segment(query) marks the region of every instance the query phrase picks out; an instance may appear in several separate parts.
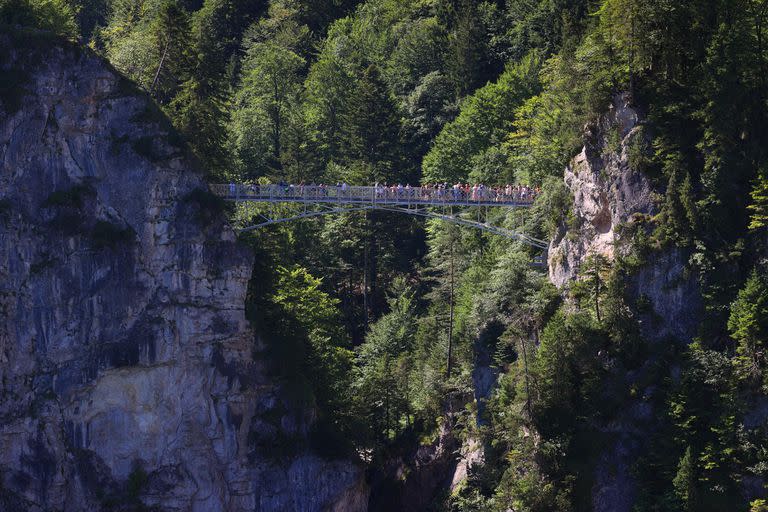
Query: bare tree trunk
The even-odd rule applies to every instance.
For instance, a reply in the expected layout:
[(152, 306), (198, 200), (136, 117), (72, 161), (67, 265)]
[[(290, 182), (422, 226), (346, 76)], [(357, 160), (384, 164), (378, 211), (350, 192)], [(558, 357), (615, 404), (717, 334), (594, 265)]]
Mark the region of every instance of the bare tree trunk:
[[(387, 382), (386, 386), (385, 395), (385, 440), (387, 440), (389, 435), (390, 427), (390, 402), (391, 382)], [(387, 362), (385, 366), (387, 378), (390, 374), (389, 361), (389, 356), (385, 356), (387, 357)]]
[(370, 228), (369, 258), (370, 276), (370, 294), (371, 310), (375, 320), (381, 312), (378, 290), (378, 251), (377, 240), (375, 235), (375, 226), (371, 225)]
[(354, 283), (355, 283), (353, 267), (349, 265), (347, 276), (347, 286), (348, 292), (346, 295), (350, 298), (347, 300), (348, 308), (348, 312), (351, 325), (351, 331), (357, 335), (356, 303), (356, 299)]
[[(369, 278), (369, 237), (364, 235), (364, 261), (363, 278), (364, 320), (366, 333), (369, 325), (369, 301), (368, 294)], [(365, 216), (367, 221), (368, 214), (366, 211)]]
[(634, 61), (635, 57), (635, 26), (636, 28), (634, 8), (630, 14), (631, 18), (630, 23), (630, 38), (628, 62), (629, 70), (629, 78), (630, 100), (633, 105), (636, 101), (636, 82)]
[(453, 333), (454, 311), (454, 241), (452, 236), (450, 244), (450, 282), (449, 305), (448, 345), (447, 358), (446, 378), (450, 378), (452, 367)]
[(527, 358), (526, 337), (522, 335), (521, 340), (521, 346), (523, 355), (524, 367), (525, 380), (526, 392), (526, 408), (528, 412), (529, 418), (532, 418), (531, 397), (530, 393), (528, 359)]
[(596, 283), (595, 296), (595, 306), (596, 316), (598, 323), (601, 322), (600, 308), (599, 306), (600, 288), (600, 284), (599, 277)]
[(152, 85), (150, 89), (150, 95), (154, 97), (156, 87), (159, 80), (159, 76), (161, 72), (167, 53), (170, 42), (170, 36), (166, 41), (163, 52), (154, 77)]

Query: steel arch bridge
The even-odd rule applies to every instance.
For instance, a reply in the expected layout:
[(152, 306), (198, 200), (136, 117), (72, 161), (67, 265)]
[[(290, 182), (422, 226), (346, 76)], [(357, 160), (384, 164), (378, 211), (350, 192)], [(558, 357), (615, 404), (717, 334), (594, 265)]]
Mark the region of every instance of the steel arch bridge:
[[(249, 231), (270, 225), (331, 214), (359, 211), (379, 210), (437, 219), (463, 226), (477, 229), (522, 242), (536, 248), (546, 251), (549, 242), (532, 237), (521, 232), (494, 225), (488, 221), (489, 208), (526, 208), (531, 206), (536, 196), (530, 189), (516, 188), (507, 193), (484, 189), (473, 191), (469, 194), (449, 188), (440, 190), (430, 187), (392, 187), (322, 186), (291, 185), (211, 184), (212, 192), (228, 201), (256, 203), (290, 203), (303, 205), (303, 210), (294, 214), (270, 215), (259, 213), (260, 221), (244, 228), (240, 231)], [(477, 220), (453, 212), (459, 209), (476, 207)]]

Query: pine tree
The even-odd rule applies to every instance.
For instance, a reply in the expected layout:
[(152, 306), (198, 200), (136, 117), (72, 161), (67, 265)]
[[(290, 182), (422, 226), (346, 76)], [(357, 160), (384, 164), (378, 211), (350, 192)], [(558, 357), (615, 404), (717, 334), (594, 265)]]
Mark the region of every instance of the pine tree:
[(168, 111), (174, 125), (189, 141), (198, 156), (207, 166), (210, 174), (221, 176), (226, 166), (225, 146), (226, 136), (226, 117), (224, 87), (220, 80), (210, 80), (193, 73), (192, 77), (188, 79), (182, 84), (179, 92), (170, 103)]
[(768, 226), (768, 175), (761, 174), (755, 182), (750, 195), (752, 201), (748, 208), (751, 212), (749, 230), (760, 230)]
[(403, 277), (394, 280), (388, 300), (390, 311), (371, 326), (364, 343), (359, 347), (357, 357), (358, 368), (355, 382), (356, 394), (362, 414), (369, 418), (380, 443), (399, 432), (402, 418), (409, 422), (410, 411), (408, 401), (409, 354), (411, 350), (416, 327), (414, 293)]
[(449, 76), (454, 84), (457, 98), (465, 95), (484, 83), (489, 77), (486, 72), (488, 67), (487, 50), (485, 42), (485, 30), (481, 23), (476, 1), (471, 0), (442, 0), (438, 6), (438, 12), (441, 12), (448, 29), (448, 56), (446, 60)]
[(765, 375), (766, 359), (766, 349), (768, 345), (768, 282), (764, 276), (755, 270), (739, 293), (737, 298), (731, 306), (731, 312), (728, 321), (728, 328), (731, 335), (737, 342), (736, 352), (738, 356), (735, 362), (743, 378), (756, 381), (762, 383), (767, 380)]
[(313, 150), (307, 164), (313, 168), (314, 174), (321, 175), (326, 169), (327, 164), (332, 161), (337, 162), (342, 161), (343, 133), (344, 120), (355, 90), (355, 78), (344, 59), (336, 52), (332, 44), (334, 40), (328, 40), (323, 46), (317, 59), (311, 67), (304, 85), (305, 93), (303, 108), (303, 115), (309, 136), (309, 143)]
[(232, 0), (206, 0), (202, 8), (196, 12), (192, 20), (191, 53), (192, 57), (191, 72), (170, 104), (168, 111), (176, 127), (191, 143), (196, 153), (207, 166), (210, 173), (221, 176), (229, 165), (226, 150), (227, 105), (230, 93), (229, 86), (226, 82), (226, 73), (229, 53), (233, 50), (232, 32), (235, 27), (241, 25), (247, 17), (238, 17), (242, 8), (239, 2)]
[(159, 12), (150, 25), (150, 33), (154, 41), (157, 60), (148, 89), (160, 104), (168, 103), (181, 85), (188, 77), (191, 71), (191, 60), (188, 47), (190, 34), (189, 18), (187, 12), (181, 8), (176, 0), (166, 0), (160, 7)]
[(675, 152), (671, 155), (667, 155), (665, 161), (665, 170), (669, 177), (664, 202), (660, 216), (660, 232), (664, 241), (671, 241), (685, 245), (692, 243), (693, 225), (696, 221), (696, 216), (691, 179), (684, 167), (682, 154)]
[(605, 274), (610, 267), (609, 263), (606, 257), (601, 254), (592, 254), (586, 260), (582, 269), (582, 274), (585, 278), (590, 291), (591, 300), (597, 321), (601, 323), (601, 305), (602, 297), (605, 292), (605, 283), (606, 279)]
[(344, 150), (345, 161), (349, 164), (362, 163), (356, 167), (359, 172), (352, 178), (361, 184), (383, 181), (407, 181), (409, 177), (408, 170), (401, 167), (400, 118), (394, 101), (376, 66), (371, 64), (362, 74), (358, 80), (355, 93), (351, 99), (342, 127), (345, 145)]
[(49, 31), (73, 39), (78, 36), (78, 28), (75, 18), (75, 10), (69, 1), (65, 0), (2, 0), (0, 4), (0, 25), (30, 27)]
[(291, 50), (272, 43), (261, 43), (256, 47), (250, 49), (251, 53), (242, 88), (239, 92), (237, 102), (249, 115), (241, 118), (241, 122), (247, 124), (258, 123), (258, 118), (263, 117), (263, 124), (269, 133), (270, 145), (260, 150), (272, 156), (271, 167), (280, 169), (283, 152), (283, 143), (288, 125), (297, 114), (300, 90), (299, 72), (304, 65), (304, 60)]
[(673, 484), (677, 495), (679, 499), (683, 504), (683, 510), (688, 511), (697, 510), (696, 489), (696, 468), (690, 445), (689, 445), (679, 463), (677, 472), (673, 480)]

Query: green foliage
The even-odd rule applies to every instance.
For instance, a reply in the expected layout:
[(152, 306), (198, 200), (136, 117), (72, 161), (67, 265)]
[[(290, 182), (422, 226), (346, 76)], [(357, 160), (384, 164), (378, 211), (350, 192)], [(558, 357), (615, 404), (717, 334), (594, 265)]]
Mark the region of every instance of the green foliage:
[[(415, 90), (424, 79), (431, 74), (438, 73), (445, 68), (444, 49), (447, 41), (443, 30), (437, 18), (433, 17), (419, 17), (405, 20), (393, 27), (394, 46), (384, 72), (395, 93), (399, 96), (408, 94)], [(454, 96), (454, 89), (448, 78), (449, 94), (445, 97), (451, 101)]]
[(115, 67), (123, 72), (151, 94), (162, 105), (168, 104), (178, 91), (181, 83), (189, 73), (191, 61), (188, 45), (191, 34), (189, 15), (179, 2), (174, 0), (152, 1), (147, 0), (138, 3), (122, 2), (112, 2), (108, 26), (98, 32), (100, 44), (104, 45), (108, 56)]
[[(637, 510), (745, 510), (739, 482), (766, 475), (765, 431), (742, 426), (745, 411), (765, 395), (765, 277), (758, 264), (768, 214), (766, 77), (768, 72), (765, 2), (757, 0), (525, 0), (508, 2), (455, 0), (273, 1), (209, 0), (195, 3), (160, 0), (110, 0), (104, 7), (78, 0), (78, 5), (96, 5), (94, 34), (90, 43), (153, 97), (215, 176), (235, 179), (365, 183), (482, 181), (490, 185), (512, 182), (540, 185), (542, 193), (526, 212), (488, 212), (503, 225), (545, 240), (577, 223), (561, 171), (586, 142), (613, 152), (626, 148), (629, 167), (646, 174), (660, 195), (656, 216), (636, 216), (616, 230), (630, 246), (616, 248), (617, 261), (589, 258), (571, 289), (573, 299), (562, 309), (560, 295), (530, 263), (531, 249), (434, 220), (425, 225), (379, 212), (330, 217), (242, 235), (256, 253), (247, 308), (295, 401), (318, 406), (319, 420), (312, 428), (312, 447), (331, 456), (345, 438), (362, 453), (373, 448), (378, 456), (412, 436), (432, 437), (441, 423), (483, 444), (485, 461), (443, 505), (453, 510), (566, 510), (588, 508), (595, 462), (613, 441), (600, 430), (636, 404), (652, 407), (647, 450), (632, 469), (640, 483)], [(655, 261), (655, 250), (681, 249), (701, 287), (706, 311), (694, 346), (645, 340), (636, 316), (656, 321), (649, 297), (632, 297), (635, 270)], [(70, 16), (54, 2), (0, 0), (0, 20), (28, 18), (23, 24), (67, 27)], [(183, 206), (206, 226), (228, 211), (220, 198), (195, 190)], [(6, 113), (19, 107), (29, 75), (11, 69), (0, 76), (0, 95)], [(623, 101), (648, 115), (628, 136), (618, 130), (599, 132)], [(51, 198), (48, 206), (81, 208), (67, 192)], [(237, 221), (246, 224), (260, 212), (257, 207), (241, 206)], [(500, 376), (487, 390), (474, 386), (482, 372)], [(134, 142), (136, 152), (152, 157), (151, 140)], [(472, 404), (461, 412), (446, 412), (461, 401)]]
[(610, 264), (607, 258), (603, 254), (595, 253), (589, 255), (585, 260), (580, 271), (580, 275), (585, 279), (576, 284), (572, 292), (575, 296), (582, 299), (586, 298), (593, 309), (597, 322), (601, 322), (601, 317), (600, 308), (603, 301), (603, 296), (606, 291), (606, 278), (607, 274), (610, 269)]
[(756, 181), (750, 195), (753, 203), (748, 206), (752, 214), (749, 226), (749, 230), (758, 230), (768, 226), (768, 177), (764, 175), (760, 175)]
[(229, 137), (238, 166), (238, 173), (241, 178), (269, 175), (277, 177), (285, 177), (287, 168), (299, 157), (295, 153), (303, 132), (301, 113), (301, 78), (306, 62), (300, 54), (308, 37), (308, 27), (300, 24), (298, 8), (293, 4), (272, 3), (267, 17), (252, 25), (245, 32), (243, 45), (245, 53), (240, 87), (234, 98), (234, 112), (229, 130)]
[(404, 102), (404, 109), (406, 116), (404, 127), (405, 132), (418, 149), (419, 154), (423, 153), (425, 148), (439, 132), (445, 124), (454, 118), (457, 110), (454, 98), (454, 94), (449, 79), (443, 74), (438, 71), (433, 71), (423, 76), (406, 98)]
[(345, 113), (342, 132), (343, 159), (349, 166), (359, 162), (365, 164), (357, 167), (365, 170), (346, 177), (347, 181), (356, 184), (363, 184), (388, 181), (397, 182), (409, 181), (409, 173), (403, 168), (400, 156), (402, 152), (399, 141), (401, 127), (396, 105), (380, 75), (378, 68), (372, 65), (363, 72), (357, 83), (357, 89), (353, 95)]
[(75, 14), (69, 2), (62, 0), (0, 0), (0, 25), (15, 26), (20, 26), (48, 31), (74, 40), (78, 35), (78, 29), (75, 20)]
[(736, 483), (739, 472), (738, 468), (747, 458), (736, 422), (744, 403), (737, 393), (733, 367), (727, 355), (704, 348), (697, 342), (689, 348), (687, 364), (682, 381), (670, 401), (670, 416), (676, 427), (676, 439), (682, 446), (680, 451), (681, 457), (673, 483), (676, 494), (689, 510), (716, 510), (730, 506), (743, 505)]
[(452, 183), (458, 180), (466, 180), (471, 170), (471, 158), (492, 146), (500, 143), (513, 126), (515, 109), (538, 90), (538, 74), (541, 64), (540, 59), (532, 54), (523, 59), (520, 63), (509, 67), (496, 83), (489, 84), (480, 89), (463, 103), (458, 117), (444, 128), (435, 140), (435, 145), (424, 158), (422, 171), (424, 181), (430, 183), (447, 181)]
[(599, 399), (599, 383), (603, 371), (599, 359), (594, 356), (608, 347), (608, 337), (595, 323), (594, 319), (585, 314), (566, 315), (560, 312), (549, 321), (542, 333), (540, 345), (536, 355), (534, 370), (536, 376), (538, 399), (535, 406), (536, 423), (545, 435), (570, 434), (576, 426), (579, 419), (597, 413), (602, 405)]
[(373, 437), (370, 441), (380, 443), (395, 435), (411, 422), (410, 409), (408, 399), (410, 383), (410, 356), (416, 327), (415, 318), (414, 292), (408, 285), (403, 277), (399, 277), (393, 282), (388, 300), (390, 311), (373, 324), (364, 341), (357, 349), (356, 366), (353, 387), (358, 419), (365, 424), (370, 425)]
[[(507, 136), (503, 146), (509, 155), (509, 166), (514, 169), (518, 180), (529, 183), (543, 183), (549, 177), (557, 177), (560, 183), (560, 174), (564, 165), (572, 154), (573, 134), (561, 134), (563, 119), (566, 115), (560, 102), (568, 102), (554, 94), (543, 93), (529, 98), (516, 110), (514, 128)], [(542, 75), (547, 76), (547, 68), (551, 68), (553, 62), (549, 61)]]
[(728, 328), (731, 335), (737, 342), (735, 364), (741, 377), (748, 380), (760, 382), (764, 389), (768, 389), (768, 375), (766, 375), (766, 356), (765, 351), (768, 345), (768, 281), (763, 273), (754, 271), (740, 291), (736, 300), (731, 307), (731, 312), (728, 321)]
[[(353, 353), (350, 349), (348, 339), (340, 321), (338, 301), (320, 289), (322, 281), (314, 277), (304, 268), (297, 266), (288, 267), (278, 266), (271, 271), (275, 274), (271, 283), (262, 283), (261, 296), (255, 298), (258, 303), (257, 315), (270, 348), (270, 353), (296, 403), (315, 403), (320, 409), (321, 414), (318, 437), (333, 438), (333, 432), (341, 432), (347, 435), (346, 442), (333, 445), (335, 454), (346, 452), (351, 436), (352, 420), (350, 416), (349, 389)], [(330, 431), (326, 423), (333, 425)]]
[(669, 175), (665, 199), (660, 217), (658, 237), (663, 241), (673, 242), (681, 245), (691, 244), (697, 218), (690, 175), (688, 174), (681, 180), (682, 157), (678, 154), (672, 154), (665, 159), (665, 173)]
[(231, 213), (232, 209), (232, 205), (219, 196), (203, 188), (195, 188), (183, 198), (183, 202), (192, 207), (192, 215), (195, 220), (203, 226), (207, 226), (217, 220), (221, 219), (227, 213)]
[(213, 83), (203, 81), (195, 77), (187, 80), (181, 85), (178, 93), (168, 106), (168, 112), (178, 130), (186, 136), (197, 154), (207, 163), (209, 172), (213, 175), (221, 175), (224, 171), (226, 127), (225, 122), (224, 99), (221, 93), (221, 83), (214, 80)]
[(304, 60), (291, 50), (272, 43), (260, 43), (248, 49), (250, 57), (247, 62), (242, 86), (235, 100), (239, 107), (233, 121), (232, 133), (235, 138), (235, 152), (244, 168), (240, 176), (255, 177), (271, 174), (280, 168), (285, 159), (284, 150), (286, 138), (290, 136), (291, 123), (295, 123), (298, 110), (298, 96), (300, 88), (299, 73), (304, 64)]
[(317, 334), (339, 336), (339, 328), (336, 307), (338, 301), (332, 299), (319, 289), (321, 281), (308, 273), (306, 269), (299, 267), (291, 268), (277, 267), (278, 281), (277, 291), (270, 299), (287, 314), (294, 317), (308, 328), (318, 329)]
[(452, 2), (444, 2), (445, 10), (444, 14), (448, 22), (448, 40), (447, 63), (449, 74), (452, 78), (458, 95), (464, 95), (481, 85), (487, 52), (484, 30), (479, 13), (477, 2), (462, 0)]
[(683, 505), (683, 510), (697, 510), (696, 482), (697, 478), (696, 474), (695, 461), (692, 455), (690, 446), (688, 446), (678, 466), (678, 470), (673, 480), (673, 484), (679, 500)]
[(641, 126), (636, 134), (632, 138), (629, 143), (628, 152), (628, 161), (630, 168), (644, 173), (649, 171), (652, 156), (648, 142), (648, 136), (645, 128)]

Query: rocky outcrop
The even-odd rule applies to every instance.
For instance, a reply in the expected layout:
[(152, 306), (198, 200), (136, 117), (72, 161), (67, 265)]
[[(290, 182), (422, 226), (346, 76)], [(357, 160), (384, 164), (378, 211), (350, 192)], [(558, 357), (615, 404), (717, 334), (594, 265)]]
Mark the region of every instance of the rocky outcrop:
[[(565, 169), (565, 183), (574, 198), (568, 225), (563, 225), (549, 246), (549, 279), (558, 287), (567, 289), (570, 283), (579, 278), (580, 269), (591, 255), (601, 255), (610, 263), (633, 252), (632, 241), (627, 236), (634, 228), (644, 230), (658, 210), (661, 196), (636, 163), (651, 142), (643, 127), (643, 115), (629, 103), (628, 95), (617, 95), (608, 112), (587, 129), (584, 148)], [(639, 495), (632, 467), (646, 448), (659, 420), (653, 409), (653, 397), (657, 390), (651, 377), (655, 362), (652, 350), (648, 360), (635, 369), (616, 373), (609, 386), (619, 389), (641, 386), (638, 396), (629, 400), (617, 415), (598, 428), (608, 440), (594, 467), (591, 508), (596, 512), (631, 512)], [(687, 254), (681, 249), (665, 249), (656, 251), (628, 277), (625, 295), (645, 341), (657, 346), (672, 339), (687, 343), (694, 337), (700, 317), (701, 300), (698, 282), (689, 267)]]
[(641, 326), (641, 332), (649, 341), (664, 341), (675, 340), (686, 343), (690, 342), (696, 334), (701, 318), (703, 306), (698, 278), (688, 265), (688, 252), (676, 249), (661, 252), (654, 255), (653, 260), (631, 276), (626, 293), (636, 306), (636, 314)]
[(361, 468), (349, 460), (327, 461), (303, 449), (285, 461), (270, 457), (270, 447), (279, 438), (303, 438), (312, 414), (288, 404), (278, 384), (267, 378), (267, 367), (243, 310), (253, 255), (237, 243), (221, 212), (223, 206), (209, 192), (188, 151), (153, 104), (100, 59), (79, 48), (53, 44), (46, 35), (0, 35), (0, 73), (16, 83), (0, 89), (0, 398), (0, 508), (6, 510), (99, 510), (118, 504), (128, 508), (142, 504), (162, 510), (360, 511), (366, 509), (367, 489)]
[(572, 221), (570, 226), (562, 226), (550, 245), (548, 256), (550, 280), (560, 288), (576, 278), (580, 268), (589, 254), (600, 254), (611, 260), (622, 246), (621, 227), (633, 221), (633, 215), (652, 215), (657, 212), (656, 197), (649, 181), (643, 173), (631, 165), (630, 154), (643, 146), (647, 137), (641, 127), (642, 114), (629, 104), (628, 95), (616, 95), (608, 113), (602, 116), (596, 124), (587, 127), (584, 148), (565, 169), (565, 183), (573, 197)]
[[(626, 256), (632, 249), (632, 242), (627, 236), (633, 224), (646, 222), (658, 213), (661, 195), (636, 163), (650, 144), (649, 136), (643, 128), (643, 114), (631, 105), (627, 94), (616, 95), (608, 112), (586, 130), (584, 147), (566, 168), (564, 181), (573, 198), (570, 225), (563, 225), (550, 244), (548, 255), (549, 278), (557, 287), (564, 288), (579, 277), (579, 271), (590, 255), (602, 255), (611, 263), (618, 256)], [(644, 336), (650, 340), (677, 339), (687, 343), (695, 335), (701, 304), (698, 282), (689, 270), (687, 254), (680, 250), (657, 251), (650, 260), (631, 277), (627, 291), (628, 300), (635, 305)]]

